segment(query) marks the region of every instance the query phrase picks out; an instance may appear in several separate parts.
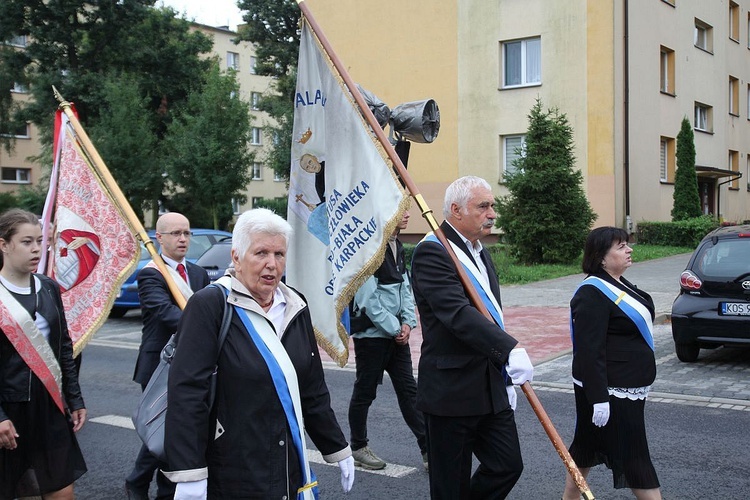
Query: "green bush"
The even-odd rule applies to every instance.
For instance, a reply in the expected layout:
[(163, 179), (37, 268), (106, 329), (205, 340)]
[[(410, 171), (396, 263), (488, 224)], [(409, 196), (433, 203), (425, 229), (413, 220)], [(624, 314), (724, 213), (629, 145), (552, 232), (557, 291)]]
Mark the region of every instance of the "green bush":
[(18, 200), (14, 193), (10, 192), (0, 193), (0, 213), (4, 212), (9, 209), (14, 208), (18, 208), (19, 204)]
[(287, 213), (288, 198), (284, 197), (280, 197), (278, 198), (263, 198), (255, 201), (253, 208), (266, 208), (272, 211), (278, 215), (286, 219)]
[(718, 220), (710, 216), (704, 215), (702, 216), (675, 222), (639, 222), (637, 229), (637, 241), (642, 244), (689, 247), (695, 247), (701, 240), (708, 233), (719, 226)]

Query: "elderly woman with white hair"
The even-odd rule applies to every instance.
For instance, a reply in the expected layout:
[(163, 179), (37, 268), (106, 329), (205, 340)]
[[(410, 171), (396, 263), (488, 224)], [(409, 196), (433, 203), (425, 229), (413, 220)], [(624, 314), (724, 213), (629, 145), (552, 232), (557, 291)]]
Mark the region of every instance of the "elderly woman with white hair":
[[(340, 465), (342, 489), (347, 493), (353, 484), (354, 466), (350, 449), (333, 413), (315, 338), (309, 310), (303, 297), (281, 281), (292, 227), (283, 219), (267, 209), (254, 209), (240, 215), (233, 232), (232, 253), (233, 268), (217, 282), (221, 287), (207, 287), (192, 296), (185, 309), (177, 334), (178, 347), (170, 369), (165, 441), (169, 468), (165, 476), (177, 483), (175, 499), (194, 499), (285, 498), (312, 499), (317, 483), (308, 463), (304, 436), (305, 430), (327, 462)], [(225, 304), (233, 308), (230, 329), (219, 353), (218, 337)], [(214, 406), (210, 409), (207, 402), (213, 368), (217, 369)]]

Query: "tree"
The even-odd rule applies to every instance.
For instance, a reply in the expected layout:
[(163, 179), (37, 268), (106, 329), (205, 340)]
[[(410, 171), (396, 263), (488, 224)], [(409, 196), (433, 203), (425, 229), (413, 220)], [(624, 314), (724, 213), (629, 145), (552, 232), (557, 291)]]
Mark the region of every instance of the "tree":
[(203, 88), (190, 94), (186, 104), (177, 114), (168, 128), (164, 161), (174, 191), (190, 193), (194, 204), (204, 206), (211, 215), (213, 227), (218, 230), (221, 207), (230, 206), (232, 197), (244, 203), (246, 197), (243, 193), (251, 179), (250, 167), (254, 158), (249, 148), (251, 142), (250, 105), (239, 97), (239, 85), (232, 70), (225, 75), (220, 72), (218, 62), (214, 61)]
[(157, 149), (157, 137), (154, 130), (156, 121), (155, 114), (149, 112), (150, 96), (141, 96), (136, 78), (132, 75), (123, 75), (119, 77), (112, 75), (103, 84), (103, 104), (98, 117), (87, 131), (102, 158), (137, 215), (142, 219), (144, 209), (151, 209), (154, 219), (150, 224), (154, 228), (158, 214), (158, 202), (164, 183), (163, 170), (160, 166)]
[(581, 171), (575, 169), (572, 129), (565, 115), (554, 109), (543, 112), (541, 100), (537, 100), (530, 112), (524, 152), (514, 163), (517, 172), (506, 175), (505, 182), (510, 194), (498, 200), (498, 218), (496, 223), (504, 232), (512, 252), (520, 261), (528, 264), (545, 263), (573, 263), (580, 254), (589, 230), (596, 217), (583, 191)]
[[(52, 134), (52, 113), (58, 107), (50, 88), (54, 84), (64, 97), (75, 103), (82, 124), (86, 127), (100, 116), (105, 99), (103, 82), (110, 74), (130, 75), (137, 84), (141, 95), (150, 97), (148, 112), (155, 121), (153, 132), (160, 140), (172, 116), (170, 112), (173, 106), (185, 100), (190, 90), (202, 84), (204, 74), (210, 63), (200, 56), (211, 50), (212, 40), (202, 33), (190, 30), (189, 22), (176, 18), (174, 9), (153, 9), (154, 0), (131, 0), (124, 2), (105, 0), (68, 0), (64, 2), (44, 0), (3, 0), (0, 4), (0, 41), (26, 36), (25, 50), (0, 42), (0, 131), (30, 121), (39, 127), (43, 144), (49, 146)], [(10, 90), (15, 83), (29, 88), (32, 98), (21, 104), (12, 98)], [(116, 176), (119, 183), (125, 180)], [(6, 137), (6, 147), (11, 145)]]
[(294, 97), (296, 86), (296, 71), (299, 48), (301, 11), (294, 0), (240, 0), (236, 3), (241, 10), (247, 11), (243, 18), (247, 24), (239, 31), (239, 40), (252, 41), (256, 50), (256, 73), (274, 77), (273, 85), (260, 102), (259, 109), (268, 113), (274, 123), (267, 124), (264, 128), (267, 135), (275, 138), (274, 143), (263, 159), (268, 167), (272, 168), (281, 178), (289, 179), (294, 108)]
[(702, 216), (695, 166), (695, 158), (696, 154), (694, 142), (694, 135), (689, 120), (685, 117), (682, 121), (680, 131), (677, 136), (676, 155), (676, 167), (673, 197), (674, 202), (671, 213), (673, 222)]

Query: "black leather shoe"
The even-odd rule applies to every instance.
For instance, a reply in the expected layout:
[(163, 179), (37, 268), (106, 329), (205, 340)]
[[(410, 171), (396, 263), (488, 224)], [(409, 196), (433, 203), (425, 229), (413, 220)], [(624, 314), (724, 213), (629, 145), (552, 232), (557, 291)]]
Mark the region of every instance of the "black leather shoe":
[(126, 482), (125, 485), (125, 489), (127, 496), (128, 500), (149, 500), (148, 494), (148, 490), (145, 491), (138, 489), (131, 485)]

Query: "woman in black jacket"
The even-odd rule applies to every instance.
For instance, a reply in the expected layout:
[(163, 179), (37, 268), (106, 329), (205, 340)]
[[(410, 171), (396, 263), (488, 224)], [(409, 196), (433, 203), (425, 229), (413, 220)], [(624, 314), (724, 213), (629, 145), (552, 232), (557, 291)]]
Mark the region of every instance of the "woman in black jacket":
[[(653, 345), (654, 304), (650, 296), (621, 276), (632, 263), (627, 231), (613, 227), (600, 227), (591, 231), (585, 244), (582, 268), (588, 276), (577, 289), (571, 302), (571, 324), (573, 344), (573, 375), (577, 417), (574, 438), (569, 451), (585, 478), (592, 466), (603, 463), (612, 470), (614, 488), (630, 488), (638, 499), (661, 499), (659, 482), (649, 454), (644, 418), (644, 406), (650, 387), (657, 375)], [(563, 499), (578, 499), (580, 494), (572, 478), (568, 474)]]
[[(168, 406), (165, 424), (165, 446), (169, 468), (164, 474), (176, 484), (175, 500), (196, 499), (257, 499), (280, 498), (313, 499), (317, 483), (307, 458), (304, 435), (306, 431), (327, 463), (337, 463), (341, 471), (341, 485), (346, 493), (351, 489), (354, 477), (354, 459), (332, 409), (308, 307), (303, 297), (282, 282), (291, 227), (284, 219), (266, 209), (253, 209), (238, 217), (233, 233), (232, 248), (233, 269), (216, 282), (224, 291), (211, 286), (197, 292), (189, 300), (178, 327), (177, 348), (169, 373)], [(231, 324), (220, 352), (217, 343), (224, 307), (233, 307)], [(213, 408), (207, 405), (211, 376), (216, 366), (216, 388)]]
[(34, 214), (18, 209), (12, 209), (0, 215), (0, 392), (0, 500), (39, 495), (46, 499), (73, 499), (73, 482), (87, 471), (75, 434), (85, 423), (86, 414), (73, 358), (72, 343), (68, 333), (59, 287), (53, 280), (33, 272), (37, 266), (42, 248), (42, 232), (38, 219)]

